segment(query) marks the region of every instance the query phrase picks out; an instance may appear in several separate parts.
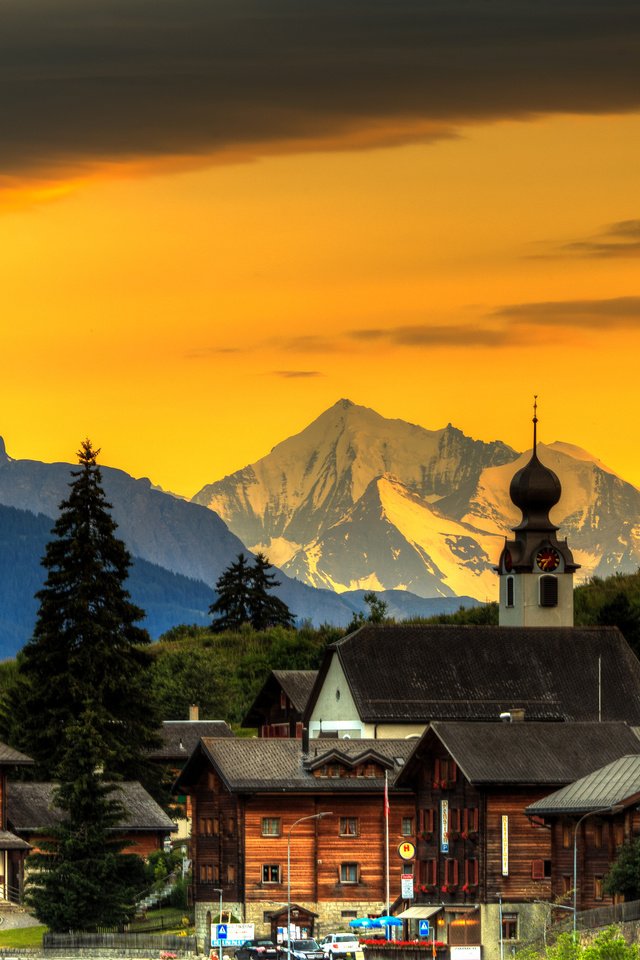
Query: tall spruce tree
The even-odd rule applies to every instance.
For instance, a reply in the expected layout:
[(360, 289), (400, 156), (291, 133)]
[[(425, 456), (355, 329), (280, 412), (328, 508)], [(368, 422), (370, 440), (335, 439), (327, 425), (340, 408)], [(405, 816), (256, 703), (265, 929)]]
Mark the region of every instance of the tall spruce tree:
[(286, 604), (279, 598), (270, 592), (280, 584), (273, 571), (273, 567), (263, 553), (257, 553), (251, 572), (250, 597), (251, 622), (256, 630), (262, 630), (276, 626), (292, 627), (294, 623), (294, 618)]
[(80, 468), (72, 473), (69, 496), (63, 502), (42, 562), (47, 571), (46, 582), (37, 595), (40, 605), (33, 636), (19, 656), (18, 679), (5, 712), (14, 741), (36, 760), (38, 776), (54, 780), (67, 753), (67, 733), (90, 705), (103, 756), (97, 758), (107, 778), (140, 779), (148, 785), (154, 781), (153, 769), (145, 754), (157, 743), (158, 720), (151, 697), (149, 635), (137, 625), (144, 612), (132, 603), (125, 586), (131, 559), (122, 541), (115, 536), (116, 526), (102, 487), (101, 474), (96, 462), (98, 453), (87, 439), (78, 454)]
[(216, 583), (217, 599), (211, 606), (209, 612), (215, 617), (211, 627), (214, 632), (239, 629), (243, 624), (250, 624), (256, 631), (279, 625), (290, 627), (294, 625), (294, 618), (286, 604), (277, 597), (270, 594), (271, 590), (280, 584), (275, 577), (272, 566), (264, 554), (258, 554), (251, 566), (247, 557), (242, 552), (233, 563), (225, 570)]
[(105, 751), (100, 731), (104, 726), (102, 719), (90, 705), (76, 721), (68, 724), (65, 731), (64, 750), (59, 769), (61, 782), (53, 797), (64, 818), (51, 832), (48, 839), (41, 842), (39, 851), (31, 855), (26, 897), (40, 921), (55, 933), (76, 930), (94, 930), (99, 926), (118, 926), (130, 919), (135, 909), (135, 903), (145, 884), (145, 869), (142, 860), (133, 854), (122, 854), (123, 842), (118, 839), (117, 830), (123, 811), (117, 797), (117, 788), (103, 780), (99, 760)]

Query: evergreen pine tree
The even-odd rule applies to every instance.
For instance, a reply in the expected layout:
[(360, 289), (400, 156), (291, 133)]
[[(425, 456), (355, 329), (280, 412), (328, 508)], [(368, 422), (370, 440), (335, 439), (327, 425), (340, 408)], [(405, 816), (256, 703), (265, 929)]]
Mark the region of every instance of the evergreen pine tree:
[(19, 677), (4, 716), (12, 716), (11, 729), (17, 744), (36, 760), (38, 776), (54, 780), (67, 749), (66, 732), (91, 704), (103, 754), (99, 759), (107, 778), (141, 779), (149, 785), (154, 779), (152, 764), (144, 758), (147, 751), (157, 743), (158, 722), (151, 698), (149, 634), (137, 625), (144, 612), (132, 603), (124, 586), (131, 561), (123, 542), (115, 536), (116, 526), (102, 488), (96, 452), (87, 439), (78, 455), (81, 468), (73, 472), (69, 495), (62, 505), (42, 562), (47, 571), (46, 582), (37, 595), (40, 605), (33, 636), (19, 656)]
[(242, 552), (237, 558), (223, 573), (216, 583), (218, 598), (208, 611), (218, 618), (212, 621), (212, 631), (238, 630), (244, 624), (250, 624), (256, 631), (279, 625), (290, 627), (294, 625), (294, 618), (286, 604), (277, 597), (270, 595), (269, 591), (280, 584), (272, 570), (272, 566), (264, 554), (257, 555), (252, 566)]
[(273, 588), (280, 585), (273, 572), (273, 568), (264, 554), (257, 553), (251, 573), (249, 605), (252, 625), (257, 630), (262, 630), (276, 626), (292, 627), (294, 623), (294, 618), (288, 607), (282, 600), (270, 593)]
[(117, 797), (117, 788), (105, 782), (97, 764), (106, 751), (100, 732), (105, 723), (89, 705), (76, 722), (69, 723), (65, 729), (64, 750), (59, 769), (61, 783), (54, 796), (55, 804), (63, 813), (62, 823), (51, 832), (51, 838), (41, 842), (39, 851), (30, 856), (27, 901), (40, 921), (56, 933), (74, 930), (94, 930), (99, 926), (117, 926), (130, 919), (135, 909), (135, 902), (145, 884), (145, 866), (138, 856), (121, 854), (123, 843), (117, 839), (117, 826), (123, 811)]
[(250, 606), (251, 572), (247, 557), (241, 552), (237, 558), (222, 574), (216, 583), (217, 600), (209, 607), (209, 613), (218, 618), (212, 621), (212, 630), (217, 633), (226, 630), (238, 630), (242, 625), (251, 621)]

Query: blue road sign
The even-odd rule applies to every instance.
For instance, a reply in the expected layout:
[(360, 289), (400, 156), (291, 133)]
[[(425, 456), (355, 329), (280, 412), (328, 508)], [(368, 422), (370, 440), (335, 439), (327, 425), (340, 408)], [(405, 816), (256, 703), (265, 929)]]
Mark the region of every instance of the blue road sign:
[(223, 941), (227, 940), (227, 924), (216, 924), (216, 940)]
[(419, 921), (419, 937), (429, 937), (430, 933), (430, 927), (429, 920), (424, 919)]

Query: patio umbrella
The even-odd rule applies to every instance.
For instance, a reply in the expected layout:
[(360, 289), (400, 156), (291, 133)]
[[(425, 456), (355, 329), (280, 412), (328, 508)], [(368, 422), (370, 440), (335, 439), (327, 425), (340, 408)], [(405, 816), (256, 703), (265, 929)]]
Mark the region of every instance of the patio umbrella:
[(378, 923), (383, 926), (400, 927), (403, 925), (403, 921), (396, 917), (387, 915), (376, 918)]
[(349, 926), (353, 928), (361, 928), (368, 929), (381, 926), (380, 920), (366, 917), (364, 918), (356, 918), (349, 921)]

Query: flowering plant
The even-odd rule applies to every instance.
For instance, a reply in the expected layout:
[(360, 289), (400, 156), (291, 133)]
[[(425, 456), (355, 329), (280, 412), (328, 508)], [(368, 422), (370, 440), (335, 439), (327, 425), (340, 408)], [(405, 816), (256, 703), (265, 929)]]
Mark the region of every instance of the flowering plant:
[(373, 939), (365, 939), (360, 942), (368, 946), (388, 948), (397, 948), (410, 947), (427, 948), (432, 949), (434, 945), (437, 948), (445, 947), (444, 941), (435, 941), (435, 945), (432, 940), (395, 940)]

